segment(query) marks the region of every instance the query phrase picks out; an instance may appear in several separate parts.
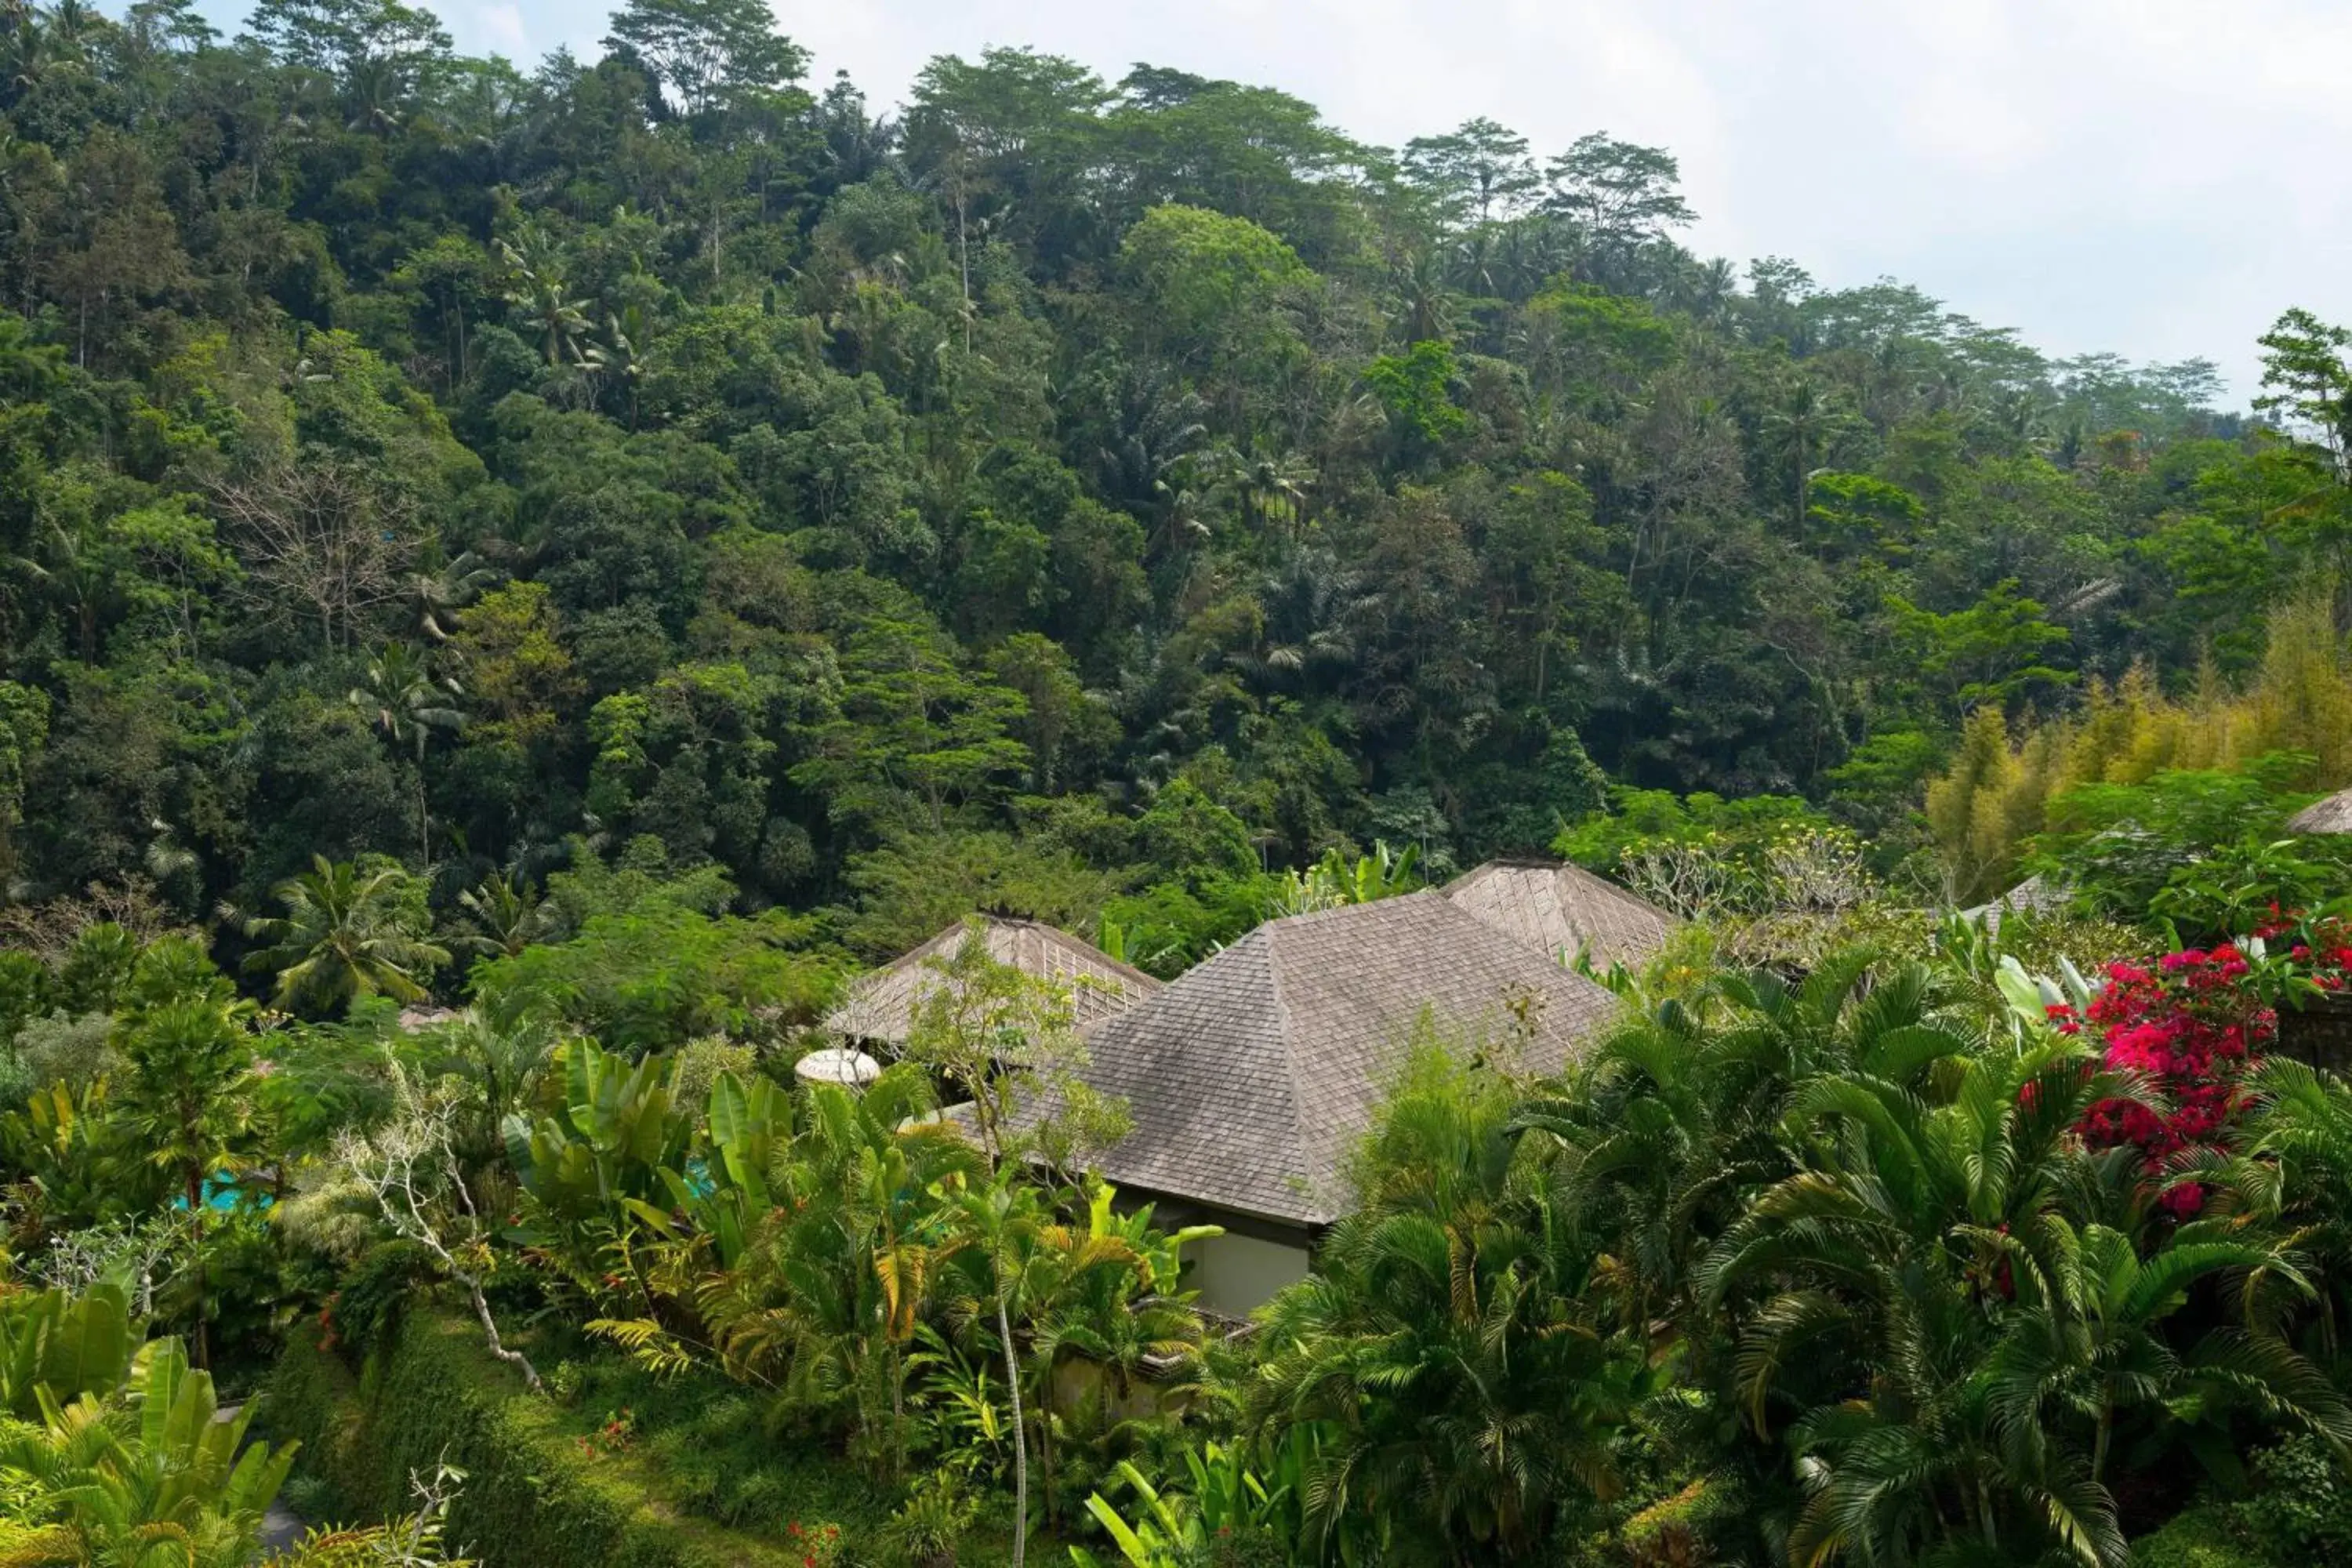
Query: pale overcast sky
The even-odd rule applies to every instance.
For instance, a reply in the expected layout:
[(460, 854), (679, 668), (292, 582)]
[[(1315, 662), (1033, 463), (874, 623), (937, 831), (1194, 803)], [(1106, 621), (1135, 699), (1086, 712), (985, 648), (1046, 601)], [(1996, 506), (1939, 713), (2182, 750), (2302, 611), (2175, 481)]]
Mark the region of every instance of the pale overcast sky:
[[(1547, 154), (1595, 130), (1673, 151), (1701, 222), (1686, 238), (1703, 255), (1788, 255), (1832, 288), (1893, 274), (1988, 324), (2013, 326), (2053, 354), (2109, 349), (2140, 361), (2206, 355), (2222, 365), (2238, 402), (2252, 395), (2260, 331), (2289, 303), (2352, 319), (2352, 5), (2343, 0), (776, 0), (782, 26), (815, 54), (813, 86), (845, 68), (877, 104), (896, 104), (925, 58), (1007, 43), (1068, 55), (1115, 79), (1137, 60), (1276, 86), (1312, 101), (1348, 133), (1390, 146), (1483, 114), (1515, 128)], [(438, 8), (462, 48), (528, 60), (560, 42), (593, 55), (608, 6), (549, 0), (441, 0)]]

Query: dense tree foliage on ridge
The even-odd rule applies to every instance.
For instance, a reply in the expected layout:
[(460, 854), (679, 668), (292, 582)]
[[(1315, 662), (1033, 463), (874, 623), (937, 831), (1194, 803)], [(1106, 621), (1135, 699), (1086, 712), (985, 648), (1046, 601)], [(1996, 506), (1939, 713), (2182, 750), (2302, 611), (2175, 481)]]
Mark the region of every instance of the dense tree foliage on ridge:
[(1594, 134), (1551, 156), (1487, 120), (1390, 150), (1360, 145), (1286, 93), (1141, 65), (1114, 83), (1072, 61), (1018, 48), (932, 61), (894, 117), (840, 79), (819, 90), (762, 7), (709, 0), (634, 0), (593, 62), (459, 58), (429, 14), (390, 0), (267, 0), (231, 40), (179, 0), (142, 0), (118, 21), (74, 4), (2, 16), (0, 526), (8, 662), (0, 683), (0, 857), (18, 899), (140, 894), (152, 923), (285, 916), (280, 883), (376, 856), (432, 875), (415, 945), (467, 928), (458, 898), (536, 897), (548, 869), (593, 849), (655, 869), (722, 871), (737, 908), (835, 909), (829, 932), (873, 957), (986, 903), (1087, 926), (1104, 910), (1171, 964), (1255, 917), (1259, 870), (1379, 840), (1422, 845), (1429, 870), (1546, 843), (1613, 778), (1654, 789), (1803, 793), (1901, 852), (1926, 840), (1916, 802), (1971, 710), (2063, 703), (2087, 679), (2250, 668), (2262, 608), (2344, 551), (2342, 332), (2294, 312), (2270, 340), (2273, 429), (2215, 412), (2211, 366), (2050, 359), (1895, 282), (1823, 291), (1789, 260), (1706, 261), (1675, 237), (1690, 220), (1670, 154)]

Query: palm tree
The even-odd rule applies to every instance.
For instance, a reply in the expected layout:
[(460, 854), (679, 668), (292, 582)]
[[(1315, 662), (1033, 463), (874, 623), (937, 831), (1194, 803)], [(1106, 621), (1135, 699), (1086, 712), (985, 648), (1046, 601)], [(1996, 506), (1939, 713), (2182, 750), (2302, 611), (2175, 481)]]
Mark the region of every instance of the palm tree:
[(637, 427), (639, 386), (644, 372), (643, 353), (653, 336), (653, 329), (643, 306), (632, 303), (617, 313), (608, 312), (605, 318), (605, 343), (596, 351), (597, 371), (627, 389), (628, 426), (633, 431)]
[(1556, 1144), (1562, 1197), (1569, 1212), (1605, 1238), (1619, 1266), (1612, 1279), (1630, 1322), (1645, 1327), (1686, 1305), (1689, 1275), (1707, 1245), (1738, 1215), (1744, 1193), (1782, 1173), (1781, 1163), (1734, 1103), (1726, 1103), (1708, 1058), (1709, 1036), (1695, 1009), (1669, 999), (1600, 1044), (1567, 1095), (1532, 1100), (1514, 1116), (1515, 1131)]
[(1788, 450), (1792, 471), (1793, 498), (1792, 524), (1801, 532), (1807, 513), (1813, 457), (1825, 452), (1832, 443), (1853, 427), (1853, 420), (1820, 384), (1808, 378), (1801, 378), (1790, 384), (1780, 405), (1763, 414), (1762, 427), (1777, 436)]
[(1056, 1431), (1072, 1425), (1065, 1419), (1062, 1369), (1074, 1361), (1093, 1363), (1102, 1376), (1095, 1404), (1097, 1414), (1107, 1414), (1128, 1398), (1148, 1359), (1189, 1357), (1200, 1349), (1201, 1320), (1173, 1290), (1181, 1244), (1219, 1234), (1216, 1226), (1188, 1227), (1168, 1237), (1152, 1235), (1149, 1212), (1122, 1217), (1113, 1214), (1114, 1191), (1098, 1183), (1087, 1200), (1085, 1225), (1064, 1222), (1042, 1226), (1031, 1262), (1027, 1363), (1034, 1396), (1034, 1419), (1046, 1491), (1048, 1525), (1056, 1525), (1055, 1485)]
[(45, 79), (59, 54), (51, 29), (45, 26), (41, 16), (28, 5), (9, 6), (0, 37), (0, 69), (5, 72), (7, 86), (16, 96), (29, 92)]
[(348, 105), (347, 130), (381, 137), (398, 130), (404, 121), (404, 106), (410, 94), (409, 70), (404, 62), (396, 59), (380, 58), (354, 60), (342, 84)]
[(440, 1031), (457, 1076), (474, 1084), (480, 1114), (478, 1131), (461, 1152), (494, 1162), (503, 1152), (502, 1132), (509, 1115), (523, 1105), (527, 1089), (554, 1054), (559, 1040), (552, 1027), (537, 1017), (525, 1016), (502, 1026), (470, 1005)]
[(326, 1011), (359, 996), (383, 994), (403, 1001), (416, 1001), (425, 995), (425, 978), (451, 957), (446, 950), (424, 939), (424, 914), (414, 878), (395, 864), (332, 862), (315, 855), (311, 870), (279, 883), (273, 894), (288, 911), (281, 917), (256, 918), (246, 923), (247, 934), (266, 943), (244, 961), (248, 972), (276, 972), (275, 997), (282, 1005)]
[(2046, 398), (2027, 386), (2001, 390), (1993, 397), (1985, 423), (2023, 451), (2046, 451), (2053, 443), (2054, 416), (2063, 411), (2063, 405)]
[(457, 901), (466, 913), (461, 930), (453, 939), (456, 944), (486, 956), (513, 956), (538, 942), (558, 933), (559, 914), (516, 868), (484, 878), (475, 888), (459, 892)]
[(967, 1183), (950, 1195), (946, 1214), (950, 1235), (940, 1255), (962, 1286), (965, 1311), (975, 1320), (992, 1319), (1006, 1376), (1014, 1459), (1015, 1527), (1012, 1559), (1013, 1568), (1024, 1568), (1028, 1531), (1028, 1438), (1023, 1408), (1020, 1353), (1012, 1323), (1025, 1310), (1038, 1242), (1050, 1225), (1037, 1190), (1010, 1166), (990, 1179)]
[(1647, 1378), (1639, 1345), (1601, 1331), (1589, 1287), (1599, 1258), (1554, 1210), (1540, 1161), (1522, 1153), (1510, 1133), (1510, 1090), (1432, 1051), (1418, 1058), (1380, 1120), (1359, 1172), (1359, 1208), (1328, 1235), (1314, 1277), (1286, 1289), (1261, 1312), (1266, 1351), (1247, 1388), (1246, 1409), (1257, 1431), (1325, 1422), (1336, 1436), (1310, 1463), (1304, 1489), (1311, 1529), (1328, 1547), (1350, 1530), (1381, 1532), (1413, 1560), (1459, 1563), (1531, 1560), (1540, 1554), (1559, 1512), (1612, 1488), (1612, 1444)]
[(1696, 997), (1663, 1002), (1624, 1025), (1594, 1052), (1569, 1095), (1534, 1100), (1519, 1110), (1514, 1124), (1558, 1147), (1563, 1195), (1581, 1223), (1594, 1226), (1621, 1267), (1614, 1283), (1630, 1297), (1629, 1321), (1643, 1324), (1679, 1317), (1686, 1342), (1703, 1342), (1709, 1325), (1693, 1310), (1692, 1278), (1707, 1247), (1743, 1213), (1748, 1195), (1792, 1173), (1782, 1115), (1800, 1087), (1817, 1075), (1863, 1076), (1933, 1097), (1937, 1076), (1984, 1046), (1983, 1029), (1957, 1007), (1924, 964), (1874, 970), (1872, 952), (1858, 948), (1832, 954), (1798, 986), (1770, 973), (1725, 974)]
[(44, 540), (44, 559), (16, 555), (9, 563), (37, 583), (53, 590), (70, 610), (77, 656), (85, 666), (94, 665), (99, 652), (99, 636), (106, 616), (121, 598), (117, 577), (120, 563), (113, 559), (102, 530), (85, 523), (72, 529), (52, 519)]
[(208, 1364), (204, 1232), (209, 1207), (208, 1182), (216, 1170), (243, 1145), (247, 1128), (246, 1109), (238, 1093), (253, 1061), (246, 1020), (252, 1010), (194, 941), (175, 937), (157, 942), (142, 955), (129, 986), (131, 1004), (118, 1031), (127, 1062), (118, 1101), (119, 1110), (150, 1161), (173, 1176), (195, 1234), (195, 1357), (199, 1365)]
[(2235, 1155), (2217, 1157), (2182, 1173), (2204, 1180), (2221, 1207), (2290, 1224), (2329, 1294), (2331, 1328), (2352, 1315), (2352, 1083), (2275, 1054), (2262, 1062), (2252, 1078), (2248, 1146)]
[(2270, 1247), (2210, 1222), (2165, 1229), (2129, 1151), (2088, 1151), (2074, 1131), (2093, 1104), (2137, 1093), (2135, 1084), (2098, 1068), (2080, 1043), (2050, 1036), (1988, 1046), (1935, 1095), (1865, 1070), (1822, 1074), (1790, 1098), (1784, 1124), (1799, 1149), (1797, 1171), (1761, 1192), (1706, 1258), (1695, 1280), (1701, 1303), (1739, 1325), (1734, 1388), (1748, 1422), (1760, 1434), (1780, 1431), (1809, 1490), (1786, 1541), (1790, 1562), (1908, 1563), (1937, 1555), (1981, 1563), (2063, 1562), (2114, 1568), (2128, 1556), (2103, 1478), (2117, 1416), (2137, 1409), (2159, 1431), (2174, 1423), (2222, 1418), (2233, 1407), (2309, 1424), (2338, 1441), (2352, 1431), (2352, 1410), (2282, 1342), (2251, 1329), (2211, 1331), (2180, 1348), (2159, 1331), (2200, 1280), (2223, 1270), (2294, 1278)]
[(463, 725), (463, 713), (451, 704), (463, 694), (456, 680), (433, 675), (423, 658), (406, 643), (386, 644), (368, 663), (364, 686), (349, 691), (348, 700), (369, 711), (372, 721), (395, 747), (406, 744), (413, 750), (422, 863), (430, 867), (429, 827), (424, 764), (429, 736), (434, 730), (454, 731)]
[(1097, 470), (1105, 491), (1125, 509), (1142, 516), (1158, 509), (1168, 489), (1173, 469), (1197, 451), (1208, 434), (1205, 403), (1198, 394), (1175, 384), (1169, 374), (1155, 370), (1129, 370), (1116, 388), (1106, 390), (1103, 420), (1108, 426), (1097, 454)]
[(1246, 519), (1261, 529), (1276, 525), (1294, 535), (1304, 522), (1307, 496), (1318, 477), (1312, 466), (1296, 453), (1270, 455), (1263, 451), (1248, 456), (1226, 447), (1213, 458), (1216, 490), (1232, 495)]
[(57, 0), (49, 13), (50, 35), (58, 48), (68, 57), (79, 58), (85, 54), (88, 40), (108, 26), (106, 18), (94, 8), (77, 0)]
[(2118, 1417), (2138, 1411), (2158, 1417), (2236, 1395), (2263, 1414), (2311, 1421), (2338, 1442), (2352, 1426), (2352, 1410), (2281, 1341), (2258, 1332), (2217, 1330), (2183, 1352), (2164, 1332), (2199, 1282), (2219, 1276), (2270, 1281), (2308, 1294), (2309, 1287), (2291, 1259), (2260, 1239), (2210, 1225), (2186, 1226), (2147, 1257), (2133, 1235), (2094, 1221), (2076, 1231), (2063, 1216), (2053, 1215), (2042, 1246), (2021, 1248), (2019, 1308), (1995, 1356), (2001, 1408), (2021, 1429), (2056, 1433), (2071, 1423), (2092, 1429), (2088, 1478), (2095, 1486), (2106, 1479)]
[(408, 592), (419, 632), (433, 642), (446, 642), (454, 629), (456, 616), (497, 582), (499, 574), (472, 551), (466, 551), (432, 571), (420, 571), (410, 575)]
[(1327, 548), (1308, 547), (1294, 553), (1280, 573), (1267, 576), (1257, 590), (1263, 615), (1260, 647), (1230, 654), (1230, 660), (1263, 689), (1286, 686), (1297, 691), (1313, 688), (1318, 677), (1334, 679), (1356, 668), (1360, 655), (1359, 628), (1372, 617), (1381, 602), (1378, 594), (1368, 591), (1361, 574), (1346, 566)]
[(544, 353), (550, 366), (583, 362), (582, 340), (592, 331), (588, 300), (572, 296), (565, 275), (565, 260), (556, 241), (535, 223), (525, 223), (511, 241), (500, 240), (499, 251), (514, 276), (514, 285), (505, 295), (509, 302), (522, 309), (541, 334)]
[(1417, 248), (1391, 268), (1391, 282), (1403, 322), (1403, 340), (1408, 343), (1428, 341), (1451, 342), (1458, 298), (1447, 280), (1444, 256), (1435, 248)]

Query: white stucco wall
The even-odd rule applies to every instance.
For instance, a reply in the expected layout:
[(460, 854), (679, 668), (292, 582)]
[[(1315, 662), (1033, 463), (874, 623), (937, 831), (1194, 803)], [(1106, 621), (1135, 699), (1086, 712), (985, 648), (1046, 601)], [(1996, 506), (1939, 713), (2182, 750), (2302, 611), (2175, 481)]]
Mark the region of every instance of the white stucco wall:
[(1233, 1318), (1244, 1317), (1286, 1285), (1307, 1277), (1310, 1253), (1304, 1242), (1291, 1244), (1230, 1233), (1187, 1244), (1184, 1252), (1191, 1268), (1184, 1282), (1197, 1292), (1200, 1306)]

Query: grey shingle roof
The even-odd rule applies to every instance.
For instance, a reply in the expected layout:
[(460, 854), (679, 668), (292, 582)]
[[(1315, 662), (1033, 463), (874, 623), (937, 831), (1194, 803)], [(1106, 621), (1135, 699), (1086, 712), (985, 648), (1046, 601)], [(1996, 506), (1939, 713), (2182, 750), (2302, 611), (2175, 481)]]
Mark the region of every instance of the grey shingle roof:
[(2028, 877), (1991, 901), (1961, 911), (1962, 918), (1986, 925), (1989, 930), (1997, 931), (2004, 916), (2015, 912), (2044, 917), (2064, 911), (2072, 901), (2069, 889), (2038, 874)]
[(1487, 862), (1456, 879), (1443, 889), (1444, 897), (1477, 919), (1557, 958), (1589, 952), (1596, 964), (1640, 965), (1658, 953), (1676, 926), (1674, 918), (1634, 894), (1575, 865), (1542, 860), (1500, 859)]
[[(1115, 1013), (1161, 988), (1163, 983), (1114, 959), (1076, 938), (1042, 922), (983, 915), (980, 920), (989, 952), (995, 961), (1069, 987), (1076, 1022), (1081, 1026)], [(961, 921), (910, 952), (855, 981), (842, 1003), (824, 1022), (826, 1028), (845, 1037), (903, 1046), (918, 1002), (945, 980), (930, 964), (931, 959), (949, 960), (960, 950), (966, 928)]]
[(1156, 995), (1087, 1029), (1089, 1084), (1128, 1100), (1135, 1128), (1101, 1163), (1111, 1181), (1264, 1218), (1313, 1226), (1336, 1219), (1347, 1205), (1343, 1166), (1409, 1046), (1412, 1026), (1425, 1006), (1441, 1023), (1500, 1040), (1509, 1034), (1514, 1002), (1526, 1002), (1534, 1026), (1519, 1064), (1531, 1071), (1558, 1071), (1612, 1019), (1616, 1002), (1606, 991), (1457, 909), (1436, 892), (1426, 892), (1270, 921), (1176, 980)]
[(2305, 835), (2336, 835), (2352, 833), (2352, 788), (2327, 796), (2311, 805), (2289, 819), (2285, 826), (2289, 832)]

